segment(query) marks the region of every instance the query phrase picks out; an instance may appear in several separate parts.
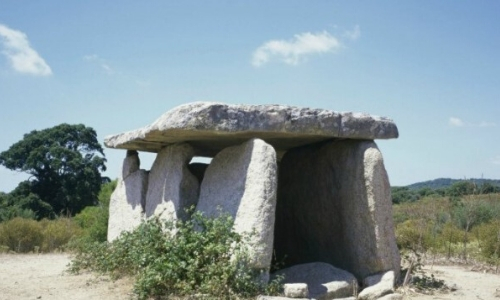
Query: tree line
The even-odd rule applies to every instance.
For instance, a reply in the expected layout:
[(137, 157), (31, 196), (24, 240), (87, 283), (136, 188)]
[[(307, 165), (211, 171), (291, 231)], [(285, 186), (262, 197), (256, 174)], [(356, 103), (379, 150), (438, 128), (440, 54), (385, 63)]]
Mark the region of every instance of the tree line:
[(461, 197), (469, 195), (482, 195), (496, 193), (500, 193), (500, 186), (488, 181), (484, 181), (481, 183), (477, 183), (473, 180), (465, 180), (461, 181), (458, 181), (450, 185), (449, 187), (433, 189), (428, 187), (424, 187), (419, 189), (413, 189), (407, 186), (401, 187), (392, 187), (391, 190), (392, 200), (393, 204), (399, 204), (409, 202), (414, 202), (425, 197), (449, 197), (456, 200)]

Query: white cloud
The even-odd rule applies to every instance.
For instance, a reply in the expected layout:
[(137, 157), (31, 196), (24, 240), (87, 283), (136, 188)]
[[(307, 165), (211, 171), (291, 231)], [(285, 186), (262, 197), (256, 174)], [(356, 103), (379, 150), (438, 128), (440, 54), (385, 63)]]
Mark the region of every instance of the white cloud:
[(52, 74), (52, 70), (42, 57), (30, 46), (27, 36), (25, 33), (10, 28), (0, 23), (0, 42), (3, 46), (2, 52), (10, 61), (13, 69), (17, 72), (40, 76), (48, 76)]
[(93, 62), (97, 64), (109, 75), (111, 75), (115, 74), (115, 72), (113, 68), (109, 65), (107, 61), (101, 58), (97, 55), (95, 54), (91, 54), (93, 55), (85, 55), (83, 58), (84, 60), (89, 62)]
[(462, 127), (464, 126), (464, 122), (460, 119), (455, 117), (450, 117), (449, 120), (449, 125), (453, 127)]
[(492, 163), (498, 165), (500, 165), (500, 156), (495, 156), (497, 157), (493, 158)]
[(496, 123), (492, 122), (482, 121), (479, 123), (471, 123), (465, 122), (459, 118), (454, 117), (450, 117), (449, 120), (449, 126), (454, 127), (495, 127), (497, 126)]
[(489, 122), (483, 121), (477, 125), (480, 127), (496, 127), (496, 123), (492, 122)]
[(254, 51), (252, 61), (252, 65), (256, 67), (262, 66), (274, 59), (276, 59), (290, 65), (296, 65), (305, 60), (308, 55), (331, 52), (342, 47), (342, 46), (339, 40), (325, 31), (315, 34), (307, 32), (306, 33), (296, 34), (293, 39), (288, 41), (284, 40), (272, 40), (265, 43)]
[(344, 32), (343, 36), (347, 38), (347, 39), (354, 40), (352, 41), (359, 39), (359, 38), (361, 35), (360, 27), (361, 26), (357, 25), (352, 29), (354, 30), (349, 30)]

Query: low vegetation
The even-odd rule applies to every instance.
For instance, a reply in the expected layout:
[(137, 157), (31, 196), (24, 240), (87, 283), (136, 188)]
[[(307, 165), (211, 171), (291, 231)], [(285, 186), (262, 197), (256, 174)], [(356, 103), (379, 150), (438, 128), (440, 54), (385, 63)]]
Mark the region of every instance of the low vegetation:
[(0, 250), (3, 252), (9, 252), (24, 253), (33, 252), (38, 253), (43, 252), (64, 251), (70, 242), (71, 245), (96, 242), (102, 242), (106, 241), (107, 231), (107, 225), (109, 213), (109, 200), (112, 192), (116, 185), (116, 180), (103, 185), (98, 196), (98, 206), (88, 206), (73, 218), (61, 216), (54, 219), (43, 219), (39, 221), (35, 220), (32, 214), (28, 214), (23, 217), (17, 216), (0, 223)]
[(500, 196), (495, 187), (491, 190), (495, 193), (487, 193), (480, 187), (476, 187), (470, 182), (461, 182), (453, 185), (441, 195), (433, 193), (423, 195), (417, 200), (403, 201), (393, 206), (397, 243), (404, 256), (411, 257), (415, 260), (420, 257), (431, 261), (440, 258), (466, 263), (471, 262), (480, 262), (492, 265), (495, 272), (499, 272), (500, 260)]
[(185, 222), (180, 221), (163, 223), (154, 218), (142, 223), (135, 231), (123, 233), (119, 238), (111, 243), (92, 243), (80, 244), (71, 267), (72, 272), (88, 269), (116, 277), (125, 275), (135, 277), (134, 291), (140, 299), (161, 296), (185, 296), (197, 294), (204, 295), (202, 299), (235, 299), (255, 296), (260, 293), (275, 294), (279, 292), (279, 281), (274, 281), (267, 285), (259, 281), (262, 272), (248, 267), (249, 256), (244, 246), (244, 237), (232, 231), (232, 217), (207, 218), (198, 213), (194, 213), (191, 219)]

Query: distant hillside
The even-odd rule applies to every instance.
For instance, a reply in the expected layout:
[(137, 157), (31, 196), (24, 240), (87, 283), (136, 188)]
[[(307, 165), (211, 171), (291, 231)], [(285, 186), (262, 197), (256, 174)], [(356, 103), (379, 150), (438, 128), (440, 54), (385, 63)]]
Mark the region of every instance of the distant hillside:
[[(407, 186), (410, 190), (417, 190), (423, 188), (438, 189), (442, 188), (446, 188), (457, 182), (464, 181), (464, 179), (439, 178), (433, 180), (415, 183)], [(500, 186), (500, 180), (492, 179), (466, 179), (466, 181), (471, 181), (477, 184), (477, 185), (481, 185), (486, 182), (496, 186)]]

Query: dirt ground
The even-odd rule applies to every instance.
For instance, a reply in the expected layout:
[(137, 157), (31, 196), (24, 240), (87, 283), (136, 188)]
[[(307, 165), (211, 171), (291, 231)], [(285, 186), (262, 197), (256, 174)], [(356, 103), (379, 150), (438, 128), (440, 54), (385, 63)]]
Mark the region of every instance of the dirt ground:
[[(72, 299), (77, 300), (82, 299), (109, 299), (113, 300), (120, 299), (133, 299), (131, 291), (133, 283), (128, 279), (122, 279), (114, 282), (106, 278), (96, 276), (88, 273), (77, 275), (70, 274), (66, 271), (71, 257), (67, 254), (22, 255), (3, 254), (0, 257), (0, 300), (35, 299)], [(455, 291), (430, 295), (417, 294), (408, 289), (405, 294), (405, 299), (429, 300), (434, 299), (462, 299), (472, 300), (479, 299), (484, 300), (493, 299), (500, 299), (500, 275), (470, 271), (467, 267), (457, 266), (434, 266), (431, 271), (438, 279), (443, 279), (448, 286), (455, 287)]]
[(448, 287), (453, 289), (444, 293), (435, 292), (433, 295), (427, 295), (415, 293), (410, 290), (406, 292), (405, 299), (416, 299), (420, 300), (443, 299), (475, 300), (479, 299), (484, 300), (493, 299), (500, 299), (500, 274), (493, 274), (481, 272), (471, 271), (469, 266), (444, 266), (436, 265), (432, 267), (425, 267), (424, 269), (428, 275), (433, 274), (437, 278), (443, 280)]
[(109, 299), (113, 300), (122, 299), (131, 299), (131, 295), (132, 284), (130, 280), (122, 279), (114, 282), (106, 278), (96, 276), (88, 273), (77, 275), (70, 274), (66, 271), (71, 257), (67, 254), (20, 255), (14, 254), (2, 254), (0, 257), (0, 300), (35, 299), (56, 299), (67, 300), (72, 299), (76, 300), (99, 299)]

